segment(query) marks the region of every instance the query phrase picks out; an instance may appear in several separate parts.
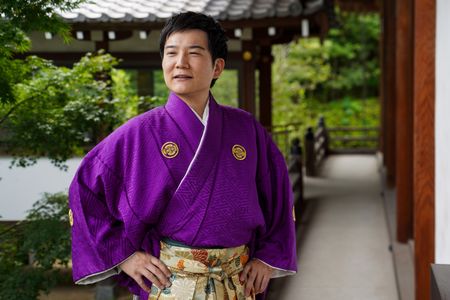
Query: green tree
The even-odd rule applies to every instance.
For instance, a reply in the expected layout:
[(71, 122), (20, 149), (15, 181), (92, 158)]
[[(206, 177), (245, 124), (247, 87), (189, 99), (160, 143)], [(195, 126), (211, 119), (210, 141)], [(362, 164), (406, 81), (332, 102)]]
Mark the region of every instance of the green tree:
[(61, 271), (61, 267), (67, 267), (70, 256), (70, 239), (68, 219), (67, 195), (60, 193), (58, 194), (46, 194), (37, 202), (33, 206), (25, 220), (11, 227), (0, 228), (0, 300), (18, 300), (37, 299), (41, 292), (47, 292), (59, 282), (64, 281)]
[(367, 14), (345, 13), (340, 12), (339, 15), (341, 19), (340, 27), (335, 29), (330, 30), (327, 40), (330, 43), (327, 45), (330, 56), (329, 62), (332, 68), (331, 77), (323, 84), (324, 97), (328, 98), (341, 98), (345, 96), (352, 96), (356, 98), (363, 98), (378, 95), (378, 82), (380, 73), (379, 62), (379, 53), (380, 19), (378, 14)]
[[(74, 8), (80, 1), (23, 1), (8, 1), (0, 0), (0, 12), (3, 16), (0, 20), (0, 117), (1, 147), (15, 155), (14, 165), (25, 166), (34, 163), (38, 156), (49, 156), (58, 167), (64, 167), (64, 162), (69, 156), (86, 150), (129, 116), (122, 101), (130, 100), (119, 83), (114, 90), (111, 83), (116, 79), (120, 80), (120, 73), (112, 69), (118, 62), (112, 56), (103, 54), (87, 55), (71, 68), (56, 67), (49, 61), (35, 57), (29, 57), (24, 60), (13, 59), (14, 54), (24, 52), (30, 48), (30, 42), (25, 33), (34, 30), (49, 31), (63, 36), (65, 40), (69, 39), (69, 27), (57, 17), (55, 10), (65, 10)], [(67, 218), (67, 194), (46, 195), (35, 204), (25, 220), (9, 227), (4, 226), (0, 227), (0, 299), (17, 300), (37, 299), (42, 291), (47, 292), (61, 280), (60, 267), (67, 266), (70, 256), (70, 239)], [(114, 96), (120, 95), (120, 100)]]
[(62, 36), (67, 42), (70, 38), (70, 28), (57, 14), (56, 10), (63, 11), (69, 10), (78, 6), (83, 0), (42, 0), (38, 1), (22, 0), (0, 0), (0, 12), (1, 16), (0, 21), (0, 103), (10, 102), (14, 102), (15, 98), (13, 94), (13, 89), (16, 83), (21, 82), (26, 74), (22, 61), (13, 59), (13, 54), (26, 52), (30, 47), (30, 41), (26, 34), (32, 31), (48, 31)]
[(273, 67), (274, 124), (302, 123), (301, 133), (308, 126), (315, 126), (319, 115), (326, 115), (328, 125), (378, 125), (378, 117), (375, 112), (379, 111), (379, 105), (375, 99), (378, 94), (379, 62), (378, 52), (380, 27), (378, 14), (359, 14), (338, 12), (341, 24), (339, 28), (332, 29), (326, 39), (322, 42), (317, 38), (300, 39), (287, 45), (278, 45), (273, 48), (275, 60)]
[(37, 157), (48, 156), (58, 167), (64, 167), (64, 161), (76, 153), (81, 154), (87, 149), (95, 144), (125, 120), (127, 115), (123, 110), (126, 106), (119, 102), (126, 102), (128, 98), (119, 99), (114, 97), (112, 87), (111, 72), (118, 61), (110, 55), (101, 53), (96, 55), (88, 54), (71, 68), (59, 67), (54, 66), (51, 62), (37, 57), (26, 57), (24, 72), (27, 78), (14, 86), (15, 101), (4, 104), (0, 109), (0, 125), (6, 133), (2, 143), (7, 151), (14, 155), (15, 159), (12, 163), (18, 166), (26, 166), (35, 163)]

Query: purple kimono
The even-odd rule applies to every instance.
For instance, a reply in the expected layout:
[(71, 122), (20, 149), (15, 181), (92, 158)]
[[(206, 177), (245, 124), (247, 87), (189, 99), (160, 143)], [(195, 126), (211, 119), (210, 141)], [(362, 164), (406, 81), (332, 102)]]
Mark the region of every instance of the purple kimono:
[[(165, 106), (156, 108), (134, 118), (113, 132), (86, 155), (76, 174), (69, 191), (69, 206), (73, 215), (72, 242), (73, 277), (77, 283), (91, 283), (90, 278), (100, 275), (94, 282), (118, 273), (115, 267), (137, 251), (144, 251), (159, 257), (160, 238), (166, 237), (194, 247), (235, 247), (246, 243), (250, 249), (250, 255), (275, 268), (280, 276), (296, 272), (296, 249), (294, 221), (292, 216), (293, 198), (285, 162), (283, 157), (263, 127), (247, 112), (217, 104), (211, 95), (209, 102), (209, 115), (206, 128), (187, 104), (172, 92)], [(120, 281), (143, 300), (149, 296), (132, 279), (122, 272), (119, 276)]]

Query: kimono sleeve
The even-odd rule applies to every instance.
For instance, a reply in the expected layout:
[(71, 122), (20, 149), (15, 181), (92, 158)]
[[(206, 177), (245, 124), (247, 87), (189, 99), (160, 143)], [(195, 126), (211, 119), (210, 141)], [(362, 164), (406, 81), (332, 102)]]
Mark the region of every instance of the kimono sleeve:
[(260, 132), (260, 148), (258, 166), (257, 186), (260, 205), (262, 209), (265, 221), (265, 227), (257, 232), (255, 250), (253, 257), (272, 267), (275, 271), (272, 277), (278, 277), (295, 274), (297, 270), (295, 221), (293, 215), (293, 193), (288, 174), (286, 162), (283, 156), (268, 134), (263, 128), (259, 128)]
[(120, 178), (116, 175), (98, 158), (93, 155), (84, 159), (71, 184), (69, 191), (69, 214), (71, 218), (73, 279), (78, 284), (87, 284), (97, 282), (120, 272), (117, 266), (128, 258), (136, 251), (127, 238), (123, 219), (124, 213), (130, 213), (124, 187)]

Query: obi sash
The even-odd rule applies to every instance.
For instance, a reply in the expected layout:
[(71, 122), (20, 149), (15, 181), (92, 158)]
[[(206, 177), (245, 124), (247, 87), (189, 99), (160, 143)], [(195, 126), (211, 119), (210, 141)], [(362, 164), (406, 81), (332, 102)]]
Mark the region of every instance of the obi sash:
[(239, 280), (239, 275), (248, 259), (248, 249), (245, 245), (237, 247), (220, 249), (191, 248), (171, 245), (161, 241), (161, 247), (160, 258), (167, 266), (172, 273), (170, 280), (172, 284), (169, 288), (160, 289), (153, 284), (148, 300), (163, 299), (183, 300), (210, 299), (230, 299), (246, 300), (255, 299), (254, 295), (247, 297), (244, 296), (244, 287)]

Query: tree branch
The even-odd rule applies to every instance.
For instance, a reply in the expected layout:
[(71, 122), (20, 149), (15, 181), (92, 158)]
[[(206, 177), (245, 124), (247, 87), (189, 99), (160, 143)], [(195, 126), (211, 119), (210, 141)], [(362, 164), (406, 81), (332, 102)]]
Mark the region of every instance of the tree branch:
[[(21, 105), (26, 102), (31, 100), (35, 98), (35, 95), (33, 95), (23, 100), (18, 102), (12, 107), (10, 109), (7, 113), (0, 118), (0, 125), (2, 125), (14, 111), (15, 110)], [(51, 84), (50, 83), (46, 85), (42, 90), (47, 90)]]
[(22, 221), (18, 221), (18, 222), (10, 226), (4, 230), (0, 232), (0, 237), (4, 235), (13, 229), (21, 226), (24, 222), (23, 219)]
[(18, 102), (12, 107), (10, 109), (5, 115), (1, 117), (0, 121), (0, 125), (7, 120), (7, 119), (14, 111), (18, 107), (25, 102), (33, 98), (29, 98)]

